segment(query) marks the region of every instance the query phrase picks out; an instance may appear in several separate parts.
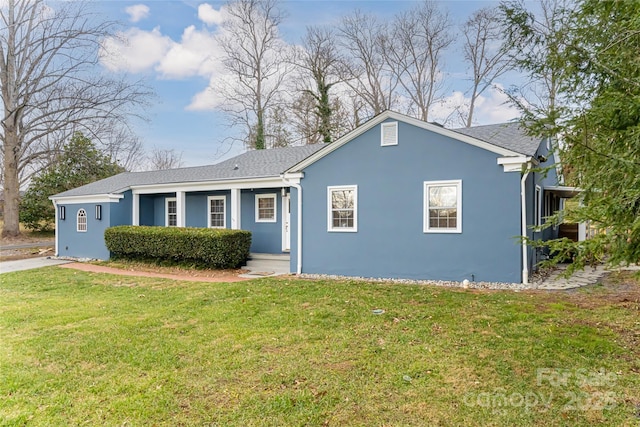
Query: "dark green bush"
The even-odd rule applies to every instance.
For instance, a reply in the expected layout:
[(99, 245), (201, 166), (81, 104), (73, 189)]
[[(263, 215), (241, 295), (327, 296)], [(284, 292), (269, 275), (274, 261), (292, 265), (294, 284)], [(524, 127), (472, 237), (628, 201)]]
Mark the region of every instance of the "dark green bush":
[(117, 226), (105, 229), (105, 242), (112, 255), (117, 258), (166, 260), (181, 263), (192, 263), (213, 268), (237, 268), (244, 265), (249, 256), (251, 241), (251, 232), (242, 230), (139, 226)]

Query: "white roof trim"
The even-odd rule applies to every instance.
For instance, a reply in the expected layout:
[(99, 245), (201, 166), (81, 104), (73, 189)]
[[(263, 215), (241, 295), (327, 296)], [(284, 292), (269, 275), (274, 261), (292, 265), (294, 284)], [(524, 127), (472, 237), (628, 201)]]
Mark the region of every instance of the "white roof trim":
[(56, 197), (52, 196), (48, 198), (56, 204), (64, 204), (87, 203), (104, 203), (119, 202), (119, 200), (124, 198), (124, 194), (97, 194), (95, 195), (71, 196)]
[(497, 164), (503, 166), (505, 172), (522, 172), (523, 168), (528, 162), (532, 161), (532, 157), (517, 156), (519, 157), (501, 157), (497, 159)]
[(361, 135), (386, 120), (391, 119), (399, 121), (428, 130), (433, 132), (486, 150), (507, 157), (522, 157), (522, 154), (506, 149), (497, 146), (469, 136), (408, 116), (393, 111), (387, 110), (374, 117), (354, 130), (348, 133), (326, 147), (321, 149), (287, 170), (286, 173), (299, 172), (332, 152), (353, 139)]
[(552, 192), (557, 194), (561, 197), (570, 198), (578, 196), (583, 190), (578, 187), (567, 186), (561, 185), (554, 186), (543, 186), (544, 191)]
[(168, 193), (180, 191), (181, 192), (208, 191), (238, 189), (269, 188), (279, 188), (283, 187), (283, 182), (280, 176), (275, 177), (253, 178), (196, 182), (186, 182), (158, 184), (140, 185), (129, 187), (134, 194), (150, 194), (166, 192)]

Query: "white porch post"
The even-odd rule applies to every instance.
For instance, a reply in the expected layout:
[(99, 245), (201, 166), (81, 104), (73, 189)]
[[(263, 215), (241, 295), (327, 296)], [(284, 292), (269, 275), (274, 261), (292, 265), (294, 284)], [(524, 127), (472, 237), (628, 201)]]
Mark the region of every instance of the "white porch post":
[(134, 192), (133, 194), (132, 205), (132, 225), (137, 226), (139, 225), (139, 194)]
[(241, 229), (241, 191), (239, 188), (231, 189), (231, 229)]
[(176, 221), (178, 227), (185, 227), (186, 221), (186, 192), (182, 191), (176, 191), (176, 204), (177, 214)]

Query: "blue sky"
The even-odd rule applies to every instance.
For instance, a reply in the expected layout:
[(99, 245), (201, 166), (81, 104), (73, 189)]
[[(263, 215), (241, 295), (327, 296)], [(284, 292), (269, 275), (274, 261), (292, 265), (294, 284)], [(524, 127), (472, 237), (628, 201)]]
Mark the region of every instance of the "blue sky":
[[(135, 79), (144, 78), (157, 94), (147, 112), (149, 123), (136, 123), (135, 128), (146, 148), (174, 149), (181, 152), (185, 167), (215, 163), (245, 150), (239, 143), (232, 145), (224, 139), (233, 132), (225, 126), (224, 116), (212, 107), (212, 91), (207, 90), (212, 80), (222, 72), (219, 62), (215, 60), (216, 52), (215, 34), (224, 15), (220, 13), (225, 2), (185, 1), (95, 1), (99, 10), (109, 18), (120, 22), (125, 43), (120, 40), (105, 44), (113, 55), (102, 61), (106, 72), (125, 72)], [(344, 16), (356, 9), (376, 14), (382, 19), (390, 19), (397, 13), (415, 6), (416, 1), (336, 1), (298, 0), (279, 3), (288, 16), (280, 27), (281, 38), (288, 44), (297, 44), (304, 33), (307, 25), (335, 25)], [(445, 58), (446, 96), (452, 99), (464, 97), (470, 85), (458, 43), (449, 49)], [(487, 91), (477, 109), (475, 124), (486, 124), (507, 121), (517, 116), (516, 110), (504, 104), (505, 96), (497, 91)], [(476, 10), (486, 6), (496, 6), (498, 1), (454, 0), (438, 2), (449, 13), (454, 25), (454, 32)], [(506, 76), (499, 82), (506, 88), (514, 81), (514, 75)]]

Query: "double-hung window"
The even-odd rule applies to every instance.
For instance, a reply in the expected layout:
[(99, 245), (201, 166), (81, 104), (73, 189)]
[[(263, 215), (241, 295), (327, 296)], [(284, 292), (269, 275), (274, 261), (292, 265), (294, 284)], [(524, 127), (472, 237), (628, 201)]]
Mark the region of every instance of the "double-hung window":
[(328, 186), (328, 231), (345, 232), (357, 232), (357, 185), (350, 185), (348, 186)]
[(255, 197), (255, 222), (277, 222), (277, 215), (276, 194), (257, 194)]
[(213, 228), (226, 228), (225, 201), (225, 196), (208, 196), (208, 205), (209, 209), (208, 214), (208, 227)]
[(77, 232), (87, 232), (87, 215), (85, 210), (84, 209), (80, 209), (77, 213)]
[(452, 180), (450, 181), (430, 181), (424, 182), (424, 208), (423, 231), (426, 233), (462, 233), (462, 180)]
[(165, 225), (171, 227), (177, 226), (177, 198), (167, 198), (165, 204), (166, 202), (166, 208), (165, 213), (166, 211)]

